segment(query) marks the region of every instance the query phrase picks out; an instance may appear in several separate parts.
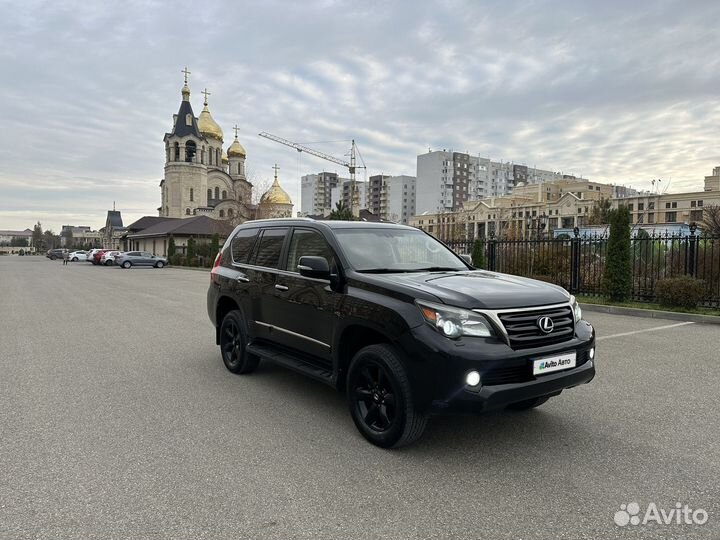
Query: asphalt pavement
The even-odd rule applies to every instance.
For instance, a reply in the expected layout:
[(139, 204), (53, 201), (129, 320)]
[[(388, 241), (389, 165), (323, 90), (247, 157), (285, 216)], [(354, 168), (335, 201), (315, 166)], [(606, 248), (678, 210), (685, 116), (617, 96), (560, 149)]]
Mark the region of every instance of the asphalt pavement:
[[(356, 431), (342, 396), (328, 387), (264, 362), (252, 376), (235, 376), (224, 369), (205, 308), (208, 273), (169, 268), (124, 270), (29, 257), (1, 256), (0, 261), (0, 538), (66, 539), (189, 538), (341, 538), (346, 539), (465, 538), (491, 539), (720, 538), (720, 326), (594, 313), (585, 314), (598, 332), (597, 378), (591, 383), (568, 391), (534, 411), (432, 418), (424, 438), (409, 448), (392, 451), (372, 447)], [(651, 503), (668, 512), (678, 503), (707, 512), (706, 524), (616, 524), (613, 517), (630, 502), (638, 502), (642, 513)]]

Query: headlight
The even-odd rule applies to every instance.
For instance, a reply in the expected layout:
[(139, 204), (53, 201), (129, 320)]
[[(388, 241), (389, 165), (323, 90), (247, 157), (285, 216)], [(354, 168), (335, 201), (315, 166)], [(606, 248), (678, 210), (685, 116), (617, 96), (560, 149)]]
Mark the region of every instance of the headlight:
[(426, 322), (432, 326), (446, 337), (453, 339), (463, 336), (478, 337), (489, 337), (493, 335), (492, 328), (484, 316), (470, 310), (422, 301), (417, 301), (417, 304)]
[(578, 302), (577, 301), (575, 297), (571, 295), (569, 301), (573, 310), (574, 320), (575, 323), (579, 322), (582, 318), (582, 312)]

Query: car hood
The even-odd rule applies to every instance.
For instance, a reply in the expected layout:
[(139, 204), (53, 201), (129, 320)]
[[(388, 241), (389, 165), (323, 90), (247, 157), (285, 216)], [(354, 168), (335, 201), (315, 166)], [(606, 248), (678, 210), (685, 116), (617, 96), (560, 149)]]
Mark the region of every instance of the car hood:
[(433, 295), (446, 304), (465, 308), (496, 309), (527, 307), (568, 302), (568, 293), (561, 287), (537, 280), (499, 273), (477, 270), (476, 271), (385, 274), (381, 275), (383, 280), (418, 289)]

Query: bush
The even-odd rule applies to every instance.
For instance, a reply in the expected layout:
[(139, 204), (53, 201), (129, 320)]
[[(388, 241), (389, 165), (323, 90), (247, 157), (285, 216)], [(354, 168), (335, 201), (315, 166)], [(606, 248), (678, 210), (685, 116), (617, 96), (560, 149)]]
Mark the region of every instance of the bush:
[(703, 280), (696, 279), (689, 276), (668, 278), (657, 281), (656, 286), (656, 292), (657, 300), (661, 305), (671, 307), (696, 308), (699, 302), (703, 299), (705, 292), (705, 284)]
[(486, 265), (485, 260), (485, 248), (484, 241), (480, 239), (476, 239), (473, 244), (471, 257), (473, 266), (477, 268), (481, 268), (484, 269)]
[(181, 258), (182, 258), (180, 254), (175, 253), (169, 256), (169, 263), (174, 266), (180, 266), (181, 264)]
[(627, 207), (622, 206), (617, 209), (609, 211), (610, 233), (607, 246), (607, 258), (604, 279), (605, 295), (614, 301), (625, 301), (630, 298), (632, 287), (632, 271), (630, 225), (630, 213)]

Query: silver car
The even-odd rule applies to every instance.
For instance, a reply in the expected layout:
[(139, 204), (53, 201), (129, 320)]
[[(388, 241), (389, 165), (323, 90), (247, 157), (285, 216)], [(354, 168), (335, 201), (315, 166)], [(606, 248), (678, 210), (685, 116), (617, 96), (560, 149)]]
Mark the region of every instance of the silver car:
[(135, 266), (151, 266), (157, 268), (162, 268), (168, 264), (167, 258), (154, 255), (148, 252), (138, 251), (131, 251), (122, 253), (115, 258), (115, 263), (121, 267), (126, 269)]

